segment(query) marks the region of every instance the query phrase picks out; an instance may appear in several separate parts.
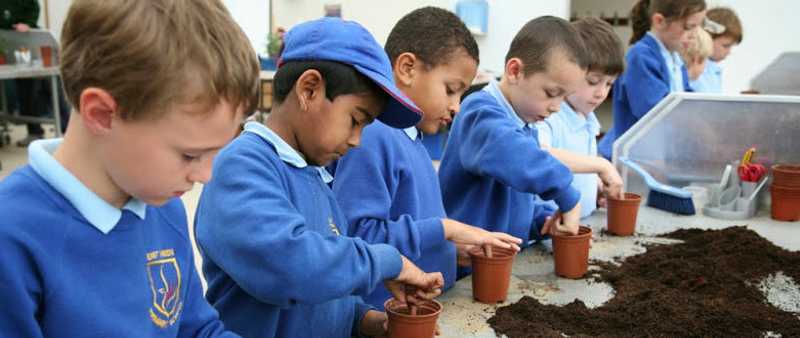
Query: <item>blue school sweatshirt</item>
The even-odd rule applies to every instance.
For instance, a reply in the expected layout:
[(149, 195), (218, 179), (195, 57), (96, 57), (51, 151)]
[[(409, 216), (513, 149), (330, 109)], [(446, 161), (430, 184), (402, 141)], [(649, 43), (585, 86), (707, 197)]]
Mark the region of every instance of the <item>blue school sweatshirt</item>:
[[(663, 48), (659, 41), (651, 34), (645, 34), (645, 36), (634, 44), (626, 54), (626, 69), (614, 83), (612, 93), (613, 126), (602, 139), (598, 145), (598, 150), (603, 157), (611, 159), (613, 142), (623, 134), (659, 102), (671, 92), (672, 76), (665, 57), (662, 53)], [(691, 87), (688, 82), (688, 74), (685, 66), (681, 66), (683, 91), (692, 91)]]
[(41, 140), (29, 145), (29, 164), (15, 171), (0, 183), (0, 269), (0, 336), (5, 338), (30, 337), (239, 337), (229, 332), (224, 332), (215, 310), (205, 301), (201, 284), (195, 267), (184, 207), (180, 199), (173, 199), (161, 207), (147, 206), (141, 200), (132, 199), (121, 209), (113, 207), (91, 191), (52, 157), (51, 153), (61, 144), (61, 140)]
[(358, 324), (370, 307), (358, 297), (369, 294), (386, 279), (396, 278), (401, 269), (401, 257), (396, 249), (386, 244), (371, 245), (358, 238), (347, 237), (348, 229), (347, 222), (326, 182), (329, 177), (322, 168), (308, 165), (303, 157), (266, 126), (251, 121), (245, 127), (245, 131), (219, 153), (214, 164), (214, 177), (205, 187), (198, 206), (195, 224), (196, 237), (204, 258), (203, 269), (209, 287), (206, 296), (218, 311), (227, 328), (245, 337), (316, 337), (325, 338), (348, 337), (358, 332)]
[[(392, 128), (376, 120), (363, 130), (360, 147), (352, 149), (338, 162), (333, 187), (334, 192), (348, 220), (350, 236), (357, 236), (370, 243), (386, 243), (395, 247), (405, 256), (427, 272), (442, 272), (445, 280), (445, 289), (451, 288), (455, 280), (456, 262), (455, 245), (445, 239), (441, 219), (445, 218), (438, 178), (430, 157), (422, 143), (422, 135), (414, 126), (404, 130)], [(368, 303), (380, 309), (391, 294), (382, 286), (364, 299)]]
[(579, 192), (571, 186), (573, 176), (567, 167), (539, 147), (535, 126), (520, 119), (500, 91), (497, 83), (493, 81), (482, 90), (469, 95), (464, 101), (452, 125), (439, 172), (444, 204), (448, 217), (492, 231), (500, 231), (522, 239), (538, 239), (539, 228), (552, 210), (536, 200), (534, 194), (538, 194), (543, 200), (554, 200), (561, 210), (571, 210), (579, 201)]

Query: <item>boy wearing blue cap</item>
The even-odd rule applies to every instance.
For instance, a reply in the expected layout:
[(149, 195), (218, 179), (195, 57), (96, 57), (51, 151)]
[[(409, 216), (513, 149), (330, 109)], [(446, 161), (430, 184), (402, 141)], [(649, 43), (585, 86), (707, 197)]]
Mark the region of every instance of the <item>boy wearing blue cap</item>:
[[(351, 151), (337, 163), (333, 189), (349, 222), (351, 234), (362, 238), (371, 243), (386, 243), (392, 245), (426, 271), (441, 271), (444, 277), (446, 291), (456, 280), (457, 252), (468, 260), (470, 247), (492, 245), (517, 250), (520, 240), (503, 233), (493, 233), (447, 218), (442, 203), (438, 179), (430, 157), (422, 143), (423, 134), (435, 134), (459, 110), (460, 98), (475, 76), (478, 62), (478, 47), (471, 33), (455, 14), (437, 7), (425, 7), (413, 11), (400, 19), (389, 35), (385, 48), (394, 67), (394, 77), (399, 88), (423, 110), (424, 116), (417, 125), (401, 130), (377, 122), (364, 129), (363, 137), (364, 145)], [(379, 308), (390, 298), (388, 291), (382, 288), (364, 298), (368, 303)], [(425, 33), (426, 39), (418, 39)]]
[(234, 138), (247, 111), (252, 111), (256, 103), (258, 62), (248, 40), (218, 0), (74, 0), (63, 26), (60, 74), (73, 110), (64, 139), (34, 141), (29, 147), (29, 163), (0, 182), (0, 300), (0, 337), (237, 337), (233, 333), (225, 332), (216, 312), (206, 301), (195, 266), (184, 206), (177, 196), (210, 178), (212, 160), (217, 150)]
[[(384, 244), (371, 245), (360, 239), (348, 237), (348, 225), (328, 185), (332, 177), (323, 167), (358, 145), (362, 128), (377, 118), (388, 125), (401, 128), (414, 125), (420, 118), (420, 112), (394, 85), (389, 59), (369, 32), (356, 23), (333, 18), (325, 18), (298, 25), (287, 33), (282, 58), (274, 79), (274, 108), (265, 125), (253, 122), (246, 124), (244, 133), (221, 151), (214, 168), (219, 175), (205, 187), (196, 216), (196, 235), (204, 260), (203, 270), (209, 284), (207, 298), (218, 310), (227, 327), (246, 337), (347, 337), (360, 334), (372, 336), (384, 334), (385, 314), (369, 307), (357, 296), (369, 294), (384, 281), (386, 286), (399, 301), (417, 301), (417, 297), (430, 298), (440, 293), (443, 282), (441, 273), (424, 273), (391, 246)], [(406, 296), (406, 287), (418, 291)]]
[(573, 177), (569, 169), (539, 146), (534, 123), (542, 120), (559, 109), (564, 97), (576, 91), (586, 74), (588, 59), (583, 42), (573, 27), (563, 19), (546, 16), (529, 21), (514, 37), (506, 57), (505, 73), (500, 82), (492, 81), (482, 90), (469, 95), (462, 104), (462, 111), (454, 120), (439, 172), (445, 209), (450, 217), (493, 231), (501, 231), (526, 240), (540, 240), (546, 217), (552, 214), (552, 209), (537, 200), (537, 195), (546, 201), (553, 200), (563, 213), (563, 223), (559, 221), (551, 229), (574, 234), (578, 231), (580, 213), (579, 192), (570, 186)]

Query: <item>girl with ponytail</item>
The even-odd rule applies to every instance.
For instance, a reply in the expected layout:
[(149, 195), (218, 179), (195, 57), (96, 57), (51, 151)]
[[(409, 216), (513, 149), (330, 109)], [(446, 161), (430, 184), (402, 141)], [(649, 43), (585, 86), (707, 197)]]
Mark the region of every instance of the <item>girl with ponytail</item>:
[(631, 46), (626, 56), (626, 70), (615, 83), (613, 89), (613, 126), (599, 144), (599, 153), (610, 160), (612, 146), (617, 137), (622, 135), (637, 121), (661, 100), (671, 92), (692, 91), (689, 85), (687, 72), (679, 53), (688, 44), (689, 32), (703, 23), (705, 18), (706, 4), (704, 0), (639, 0), (634, 6), (631, 12), (633, 34), (630, 42)]

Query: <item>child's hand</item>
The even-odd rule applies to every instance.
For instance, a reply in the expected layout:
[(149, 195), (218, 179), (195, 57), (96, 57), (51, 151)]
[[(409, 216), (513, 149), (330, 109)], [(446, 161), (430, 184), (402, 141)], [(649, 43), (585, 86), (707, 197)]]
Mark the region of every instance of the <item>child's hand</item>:
[(621, 199), (622, 197), (623, 182), (621, 177), (614, 166), (611, 163), (604, 159), (601, 160), (605, 162), (603, 166), (604, 169), (598, 173), (599, 177), (603, 184), (602, 191), (609, 197), (617, 199)]
[[(566, 213), (562, 213), (558, 211), (554, 214), (546, 219), (541, 231), (542, 235), (548, 234), (552, 236), (557, 234), (576, 235), (579, 229), (580, 204), (576, 204), (574, 208)], [(578, 219), (574, 221), (574, 226), (566, 222), (566, 217), (569, 216)]]
[(16, 31), (21, 32), (27, 32), (30, 30), (30, 26), (24, 23), (16, 23), (18, 24), (14, 24), (13, 27)]
[(416, 304), (420, 300), (429, 300), (441, 294), (441, 289), (444, 285), (443, 275), (439, 272), (427, 273), (420, 269), (405, 257), (401, 255), (402, 263), (402, 268), (400, 274), (393, 280), (388, 280), (384, 282), (385, 286), (396, 300), (402, 303), (411, 302)]
[(457, 266), (467, 267), (471, 266), (471, 258), (469, 252), (473, 250), (475, 247), (474, 245), (462, 244), (456, 243), (457, 255)]
[(607, 205), (607, 198), (604, 194), (604, 187), (602, 181), (598, 179), (597, 182), (597, 199), (596, 203), (598, 208), (605, 208)]
[(374, 310), (370, 310), (365, 314), (360, 323), (360, 327), (359, 328), (361, 335), (371, 337), (388, 337), (388, 318), (385, 312)]
[(462, 223), (451, 219), (442, 219), (442, 223), (445, 231), (445, 238), (457, 244), (463, 244), (483, 247), (488, 251), (492, 246), (509, 249), (516, 251), (520, 250), (519, 246), (523, 240), (501, 232), (490, 232), (480, 228)]
[(574, 208), (570, 210), (561, 214), (561, 224), (556, 225), (556, 229), (558, 232), (567, 233), (571, 235), (575, 235), (578, 234), (580, 223), (581, 207), (580, 203), (577, 203)]

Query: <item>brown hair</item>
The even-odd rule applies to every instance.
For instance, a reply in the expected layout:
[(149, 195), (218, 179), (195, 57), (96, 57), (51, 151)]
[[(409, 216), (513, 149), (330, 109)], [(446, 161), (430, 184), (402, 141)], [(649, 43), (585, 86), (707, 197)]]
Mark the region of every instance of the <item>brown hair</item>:
[(633, 44), (641, 39), (651, 27), (650, 19), (652, 15), (658, 13), (664, 16), (668, 20), (679, 20), (684, 19), (692, 14), (700, 12), (706, 9), (706, 4), (704, 0), (639, 0), (634, 6), (630, 15), (632, 24), (633, 34), (630, 40), (630, 44)]
[(70, 8), (62, 32), (61, 72), (67, 97), (74, 108), (79, 106), (80, 95), (86, 88), (97, 87), (108, 91), (117, 102), (122, 118), (131, 120), (159, 116), (173, 104), (199, 102), (213, 107), (223, 98), (235, 107), (244, 107), (246, 112), (252, 112), (257, 102), (259, 65), (255, 53), (245, 35), (219, 0), (74, 0)]
[(579, 20), (572, 23), (578, 33), (583, 40), (590, 61), (588, 68), (589, 70), (613, 76), (621, 74), (624, 69), (624, 52), (621, 41), (609, 23), (601, 19), (594, 17), (588, 17)]
[(720, 37), (727, 36), (733, 39), (738, 44), (740, 44), (743, 38), (743, 31), (740, 20), (736, 14), (732, 9), (725, 7), (719, 7), (708, 10), (707, 14), (707, 18), (724, 26), (725, 30), (719, 34), (711, 34), (712, 38), (716, 39)]
[(562, 51), (568, 60), (576, 64), (582, 69), (587, 69), (590, 61), (584, 43), (574, 27), (570, 23), (563, 19), (551, 16), (543, 16), (532, 20), (525, 24), (513, 39), (505, 60), (506, 64), (512, 58), (520, 58), (524, 64), (523, 75), (528, 75), (546, 70), (549, 55), (554, 51), (558, 50)]

